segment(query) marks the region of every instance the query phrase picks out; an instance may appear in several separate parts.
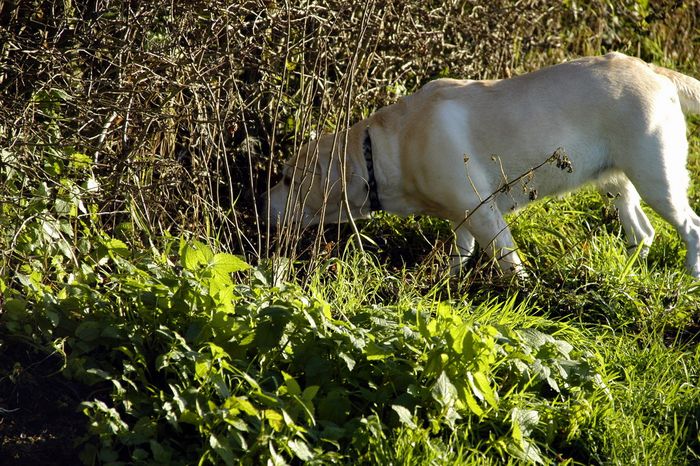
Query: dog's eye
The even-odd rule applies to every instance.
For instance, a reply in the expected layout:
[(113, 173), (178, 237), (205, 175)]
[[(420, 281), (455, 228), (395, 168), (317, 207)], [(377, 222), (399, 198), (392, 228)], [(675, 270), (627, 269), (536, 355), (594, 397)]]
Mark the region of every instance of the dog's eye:
[(283, 181), (284, 185), (288, 187), (291, 186), (292, 181), (291, 177), (285, 174)]

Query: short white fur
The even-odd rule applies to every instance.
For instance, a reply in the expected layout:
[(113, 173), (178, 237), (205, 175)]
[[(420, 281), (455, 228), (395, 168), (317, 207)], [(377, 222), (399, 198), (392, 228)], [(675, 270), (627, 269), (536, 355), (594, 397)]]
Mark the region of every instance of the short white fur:
[[(456, 254), (451, 265), (457, 270), (479, 245), (496, 260), (505, 274), (525, 275), (523, 264), (503, 214), (525, 207), (532, 199), (571, 191), (587, 183), (595, 183), (602, 194), (612, 194), (631, 251), (639, 244), (646, 251), (654, 238), (654, 229), (640, 206), (641, 198), (676, 229), (687, 247), (686, 268), (691, 275), (700, 279), (700, 219), (690, 207), (687, 196), (689, 177), (686, 167), (688, 147), (684, 114), (700, 112), (700, 82), (688, 76), (617, 53), (602, 56), (582, 58), (507, 80), (468, 81), (444, 79), (433, 81), (414, 94), (376, 112), (347, 130), (347, 144), (332, 153), (329, 134), (303, 149), (289, 164), (302, 166), (306, 153), (318, 153), (319, 160), (341, 159), (344, 150), (348, 169), (341, 183), (347, 195), (347, 203), (337, 196), (319, 195), (322, 185), (278, 184), (269, 191), (269, 218), (283, 218), (289, 193), (302, 188), (316, 195), (305, 196), (308, 203), (298, 210), (309, 223), (336, 221), (338, 217), (319, 219), (320, 202), (327, 203), (333, 213), (344, 207), (357, 219), (369, 215), (366, 183), (367, 173), (362, 154), (362, 142), (368, 129), (372, 140), (375, 175), (383, 208), (393, 213), (435, 215), (451, 221), (456, 233)], [(571, 173), (544, 161), (561, 147), (572, 163)]]

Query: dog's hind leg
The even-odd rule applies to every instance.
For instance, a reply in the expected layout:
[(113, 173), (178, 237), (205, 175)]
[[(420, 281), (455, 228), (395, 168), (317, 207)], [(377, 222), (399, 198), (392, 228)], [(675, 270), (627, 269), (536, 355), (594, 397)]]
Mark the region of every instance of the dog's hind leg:
[(642, 193), (643, 199), (658, 213), (676, 229), (685, 244), (687, 249), (685, 262), (686, 268), (691, 275), (696, 278), (700, 278), (700, 219), (692, 210), (688, 203), (686, 196), (656, 196), (654, 192), (647, 196), (643, 190)]
[(641, 245), (642, 249), (640, 253), (641, 257), (646, 257), (653, 240), (655, 232), (648, 218), (641, 208), (639, 194), (626, 176), (620, 173), (602, 182), (598, 186), (598, 190), (603, 197), (609, 196), (613, 196), (613, 202), (618, 212), (628, 245), (627, 249), (629, 253), (633, 252)]
[(689, 177), (685, 164), (687, 156), (687, 142), (685, 138), (685, 126), (680, 124), (674, 125), (670, 124), (662, 128), (661, 132), (654, 134), (645, 140), (641, 140), (636, 152), (637, 156), (634, 164), (630, 163), (624, 170), (645, 202), (676, 229), (686, 246), (687, 250), (685, 264), (688, 271), (694, 278), (700, 278), (700, 220), (690, 206), (687, 195)]

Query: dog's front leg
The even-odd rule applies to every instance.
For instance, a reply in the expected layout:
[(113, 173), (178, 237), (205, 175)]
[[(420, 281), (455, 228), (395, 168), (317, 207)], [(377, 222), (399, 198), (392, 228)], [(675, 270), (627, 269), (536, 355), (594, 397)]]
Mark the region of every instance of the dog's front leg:
[(483, 247), (487, 254), (498, 262), (502, 272), (506, 277), (517, 276), (521, 278), (526, 278), (527, 274), (517, 251), (511, 232), (500, 211), (494, 203), (490, 202), (479, 206), (473, 211), (467, 213), (464, 225), (473, 235), (479, 245)]
[(475, 251), (475, 238), (467, 228), (465, 224), (465, 219), (451, 222), (456, 236), (454, 245), (450, 255), (450, 274), (453, 276), (458, 276), (462, 272), (464, 267)]

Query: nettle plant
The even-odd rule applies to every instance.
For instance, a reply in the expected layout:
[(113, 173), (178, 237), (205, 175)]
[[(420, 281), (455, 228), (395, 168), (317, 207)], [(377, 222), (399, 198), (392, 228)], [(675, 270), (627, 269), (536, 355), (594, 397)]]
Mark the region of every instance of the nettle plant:
[(505, 304), (485, 303), (480, 309), (440, 303), (423, 308), (418, 306), (362, 307), (351, 313), (340, 313), (316, 293), (288, 284), (272, 286), (269, 274), (229, 254), (215, 253), (201, 242), (172, 239), (163, 253), (134, 254), (123, 241), (104, 238), (92, 255), (94, 279), (86, 283), (76, 279), (60, 287), (48, 288), (25, 283), (24, 298), (9, 298), (12, 311), (3, 316), (6, 328), (38, 337), (33, 326), (41, 322), (42, 335), (65, 355), (65, 375), (109, 393), (85, 401), (82, 405), (91, 427), (82, 455), (83, 461), (116, 464), (123, 462), (175, 464), (209, 463), (282, 464), (291, 461), (339, 462), (367, 454), (378, 434), (389, 436), (408, 431), (423, 431), (434, 440), (459, 435), (475, 448), (497, 458), (513, 457), (543, 463), (542, 452), (558, 442), (575, 442), (581, 425), (591, 421), (590, 400), (606, 393), (598, 360), (575, 350), (569, 343), (534, 329), (476, 322), (469, 316), (512, 312), (514, 299)]

